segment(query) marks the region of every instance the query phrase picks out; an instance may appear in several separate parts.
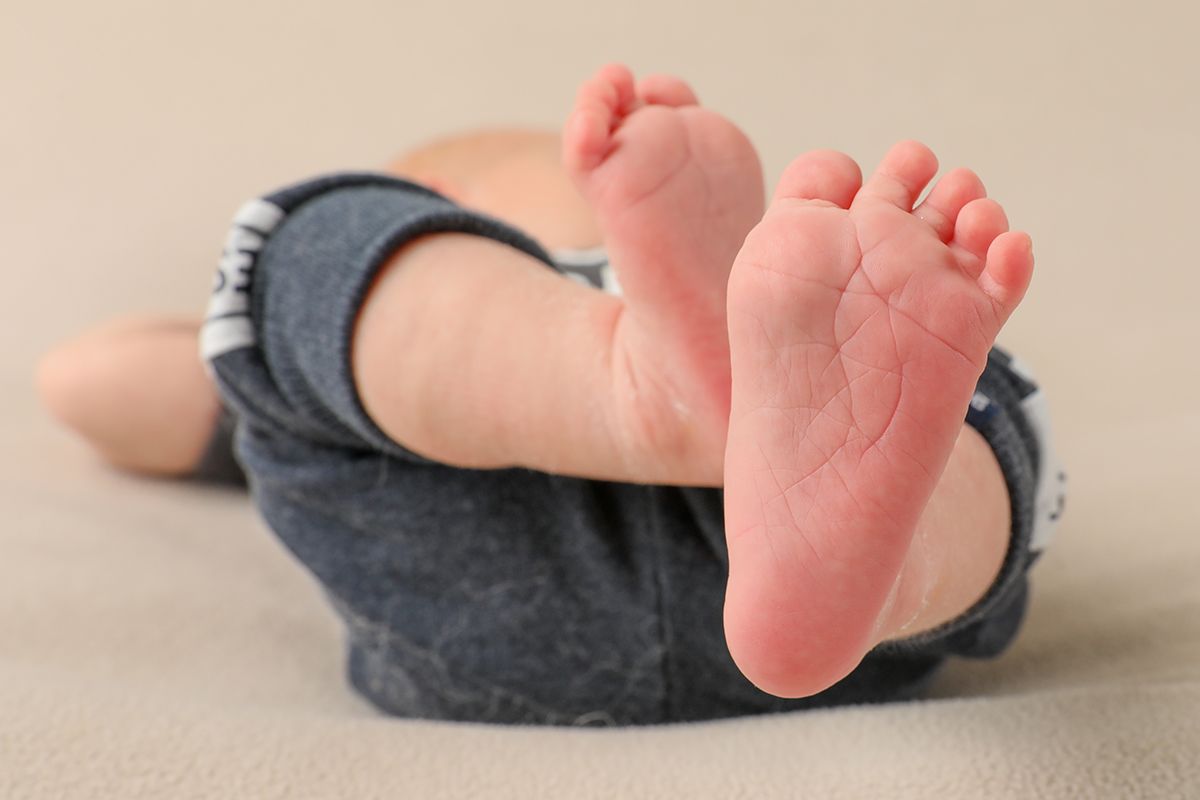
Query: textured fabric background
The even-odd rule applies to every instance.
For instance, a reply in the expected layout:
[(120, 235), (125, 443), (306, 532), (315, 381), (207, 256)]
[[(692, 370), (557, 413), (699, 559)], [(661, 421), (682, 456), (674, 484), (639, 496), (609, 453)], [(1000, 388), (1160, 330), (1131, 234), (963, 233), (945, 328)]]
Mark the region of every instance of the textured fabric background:
[[(9, 797), (826, 797), (1200, 797), (1200, 390), (1196, 189), (1200, 182), (1200, 60), (1192, 43), (1200, 15), (1189, 3), (783, 3), (749, 0), (724, 8), (678, 2), (398, 4), (368, 0), (182, 4), (116, 0), (104, 4), (0, 4), (0, 239), (4, 244), (0, 364), (0, 709), (0, 796)], [(705, 101), (737, 119), (760, 147), (772, 175), (800, 150), (830, 145), (853, 153), (868, 169), (895, 138), (924, 138), (949, 166), (971, 164), (1037, 242), (1038, 270), (1031, 296), (1001, 338), (1036, 370), (1049, 396), (1071, 481), (1068, 514), (1054, 546), (1035, 569), (1030, 621), (1015, 647), (999, 661), (951, 664), (926, 702), (662, 729), (601, 732), (497, 729), (381, 719), (343, 686), (339, 630), (320, 596), (234, 492), (139, 481), (107, 470), (37, 410), (30, 379), (37, 355), (54, 342), (117, 313), (154, 310), (201, 313), (228, 219), (244, 198), (320, 170), (374, 167), (400, 148), (447, 129), (500, 123), (559, 124), (578, 80), (606, 59), (686, 75)]]

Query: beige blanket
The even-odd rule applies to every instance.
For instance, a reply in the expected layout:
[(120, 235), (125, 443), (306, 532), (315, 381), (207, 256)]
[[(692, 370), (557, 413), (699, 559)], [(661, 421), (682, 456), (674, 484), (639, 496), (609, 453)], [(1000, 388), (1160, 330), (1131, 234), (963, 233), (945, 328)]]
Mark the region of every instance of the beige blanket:
[[(448, 5), (362, 1), (179, 4), (120, 0), (95, 4), (8, 4), (0, 16), (0, 228), (5, 274), (0, 362), (0, 798), (277, 797), (940, 797), (1200, 797), (1200, 337), (1196, 218), (1200, 174), (1195, 6), (1181, 3), (879, 4), (740, 2), (724, 7), (614, 0), (583, 7), (543, 0)], [(1059, 447), (1071, 473), (1068, 514), (1051, 551), (1035, 569), (1030, 619), (1016, 645), (998, 661), (950, 663), (926, 701), (658, 729), (603, 731), (485, 728), (381, 718), (342, 683), (339, 629), (316, 589), (272, 539), (239, 493), (132, 479), (107, 470), (38, 412), (30, 381), (36, 355), (53, 342), (117, 312), (158, 309), (199, 313), (227, 218), (244, 197), (318, 170), (375, 165), (402, 146), (451, 127), (508, 122), (556, 125), (579, 78), (607, 58), (690, 76), (705, 100), (736, 118), (759, 144), (772, 175), (803, 148), (836, 145), (870, 165), (895, 137), (925, 138), (950, 166), (971, 163), (1037, 243), (1039, 266), (1032, 295), (1002, 338), (1039, 372), (1057, 420)]]

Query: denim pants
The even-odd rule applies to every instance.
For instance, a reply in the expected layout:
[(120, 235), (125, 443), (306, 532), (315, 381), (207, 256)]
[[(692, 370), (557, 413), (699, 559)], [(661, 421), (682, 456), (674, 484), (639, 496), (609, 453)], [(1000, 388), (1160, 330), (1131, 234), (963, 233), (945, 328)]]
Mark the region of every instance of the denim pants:
[(463, 209), (422, 186), (379, 175), (338, 173), (286, 188), (244, 205), (231, 228), (202, 336), (202, 353), (236, 422), (234, 449), (263, 520), (319, 582), (345, 624), (350, 682), (384, 712), (410, 717), (511, 723), (620, 725), (665, 723), (916, 697), (948, 656), (994, 657), (1012, 641), (1025, 615), (1028, 569), (1040, 552), (1038, 508), (1049, 500), (1045, 432), (1031, 413), (1038, 389), (1004, 352), (993, 351), (966, 418), (990, 443), (1005, 474), (1012, 503), (1012, 541), (996, 582), (973, 608), (935, 630), (876, 647), (848, 677), (814, 697), (788, 700), (761, 693), (742, 676), (726, 650), (721, 619), (727, 565), (721, 490), (585, 480), (526, 469), (466, 470), (428, 460), (387, 437), (364, 412), (350, 370), (350, 338), (357, 313), (374, 275), (395, 249), (416, 236), (443, 231), (469, 232), (505, 243), (574, 278), (604, 285), (603, 262), (553, 258), (529, 237), (498, 221)]

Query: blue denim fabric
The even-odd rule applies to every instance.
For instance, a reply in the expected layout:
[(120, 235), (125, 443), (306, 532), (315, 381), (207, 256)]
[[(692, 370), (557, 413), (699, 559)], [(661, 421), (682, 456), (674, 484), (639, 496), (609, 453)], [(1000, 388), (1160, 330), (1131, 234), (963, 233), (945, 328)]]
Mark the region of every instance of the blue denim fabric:
[[(415, 184), (375, 175), (346, 174), (310, 181), (267, 196), (231, 233), (204, 351), (223, 397), (237, 419), (236, 452), (257, 505), (268, 525), (324, 588), (346, 625), (350, 682), (385, 712), (411, 717), (511, 723), (628, 725), (697, 720), (916, 697), (948, 655), (993, 657), (1013, 639), (1025, 611), (1038, 442), (1022, 418), (1018, 380), (998, 353), (979, 382), (982, 412), (974, 422), (991, 444), (1005, 472), (1013, 503), (1013, 541), (999, 579), (975, 608), (936, 631), (876, 648), (846, 679), (811, 699), (785, 700), (760, 692), (740, 674), (726, 650), (721, 615), (727, 567), (721, 490), (628, 484), (572, 478), (523, 469), (475, 470), (454, 468), (419, 456), (383, 434), (361, 407), (350, 372), (349, 345), (355, 316), (374, 275), (396, 246), (432, 231), (465, 231), (507, 243), (556, 268), (542, 248), (521, 233), (495, 220), (467, 211)], [(217, 329), (241, 325), (232, 336)]]

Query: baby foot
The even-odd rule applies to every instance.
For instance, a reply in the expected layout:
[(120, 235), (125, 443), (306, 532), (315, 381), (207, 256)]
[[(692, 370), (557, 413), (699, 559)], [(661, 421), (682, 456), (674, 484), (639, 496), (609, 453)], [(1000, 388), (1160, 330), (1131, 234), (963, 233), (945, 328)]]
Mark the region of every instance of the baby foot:
[(626, 304), (614, 335), (615, 368), (625, 370), (622, 386), (632, 402), (620, 404), (637, 410), (638, 421), (628, 426), (649, 458), (676, 458), (690, 473), (665, 476), (663, 480), (717, 484), (720, 480), (729, 404), (729, 361), (726, 316), (726, 288), (731, 265), (746, 236), (763, 213), (764, 188), (760, 164), (752, 144), (736, 126), (715, 112), (701, 107), (689, 87), (677, 78), (651, 76), (636, 84), (628, 69), (611, 64), (582, 86), (563, 135), (564, 163), (597, 216)]
[(915, 528), (948, 459), (990, 346), (1028, 287), (1033, 265), (1030, 237), (1008, 230), (1005, 215), (972, 172), (958, 169), (942, 178), (919, 208), (912, 205), (938, 167), (933, 153), (916, 142), (896, 144), (864, 186), (857, 165), (843, 154), (825, 151), (801, 156), (786, 171), (772, 205), (739, 254), (729, 282), (729, 330), (732, 364), (732, 407), (725, 464), (726, 525), (731, 565), (724, 616), (729, 649), (744, 673), (763, 690), (786, 696), (810, 696), (846, 676), (877, 641), (889, 595), (902, 566)]

